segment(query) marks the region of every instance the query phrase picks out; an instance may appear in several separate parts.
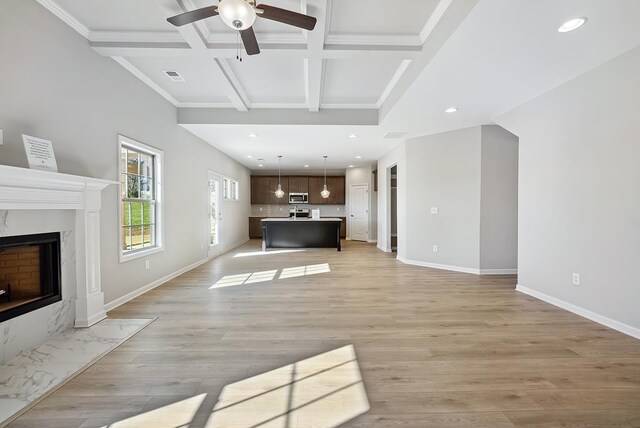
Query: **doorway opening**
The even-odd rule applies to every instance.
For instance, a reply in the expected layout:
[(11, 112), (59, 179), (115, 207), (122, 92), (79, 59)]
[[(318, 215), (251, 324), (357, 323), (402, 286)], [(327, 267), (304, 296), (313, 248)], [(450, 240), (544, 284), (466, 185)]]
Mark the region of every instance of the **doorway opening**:
[(397, 208), (397, 164), (390, 169), (390, 200), (391, 204), (390, 211), (390, 247), (392, 252), (397, 252), (398, 245), (397, 224), (398, 211)]
[(208, 216), (209, 220), (208, 235), (208, 257), (211, 258), (217, 256), (222, 252), (221, 241), (221, 230), (222, 216), (221, 212), (222, 192), (222, 177), (209, 170), (208, 183)]

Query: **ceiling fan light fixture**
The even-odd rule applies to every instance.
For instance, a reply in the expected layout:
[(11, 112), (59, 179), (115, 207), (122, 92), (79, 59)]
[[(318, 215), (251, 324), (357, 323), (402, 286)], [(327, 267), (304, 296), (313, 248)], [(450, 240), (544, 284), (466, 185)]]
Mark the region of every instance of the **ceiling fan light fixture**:
[(256, 19), (256, 13), (252, 5), (248, 2), (244, 0), (221, 0), (218, 6), (218, 12), (220, 17), (225, 24), (232, 29), (240, 31), (245, 30), (252, 26)]

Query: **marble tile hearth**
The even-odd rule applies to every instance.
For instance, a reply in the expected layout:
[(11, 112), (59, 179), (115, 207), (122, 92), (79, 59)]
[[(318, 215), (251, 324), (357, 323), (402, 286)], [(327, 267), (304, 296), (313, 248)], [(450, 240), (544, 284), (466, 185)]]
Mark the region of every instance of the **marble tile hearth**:
[(154, 320), (148, 319), (106, 319), (89, 328), (81, 329), (67, 329), (33, 350), (24, 351), (0, 367), (0, 426), (12, 419), (44, 395), (87, 367), (134, 335)]

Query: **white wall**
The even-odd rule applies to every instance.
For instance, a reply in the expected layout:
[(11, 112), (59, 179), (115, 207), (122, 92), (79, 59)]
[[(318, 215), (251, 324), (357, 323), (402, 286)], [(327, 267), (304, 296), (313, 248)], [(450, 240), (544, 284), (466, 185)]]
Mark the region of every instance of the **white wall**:
[(358, 185), (367, 184), (369, 189), (368, 206), (368, 223), (369, 233), (368, 240), (372, 242), (376, 240), (377, 232), (376, 215), (373, 213), (377, 212), (377, 200), (374, 204), (374, 187), (372, 170), (372, 166), (364, 166), (366, 167), (350, 168), (346, 170), (345, 184), (346, 198), (347, 234), (347, 238), (350, 239), (351, 235), (351, 228), (349, 223), (350, 215), (350, 193), (351, 185)]
[(481, 201), (480, 224), (480, 265), (482, 270), (508, 270), (515, 269), (517, 265), (517, 248), (518, 186), (518, 138), (500, 126), (481, 126)]
[[(599, 67), (498, 118), (497, 122), (520, 137), (519, 192), (519, 244), (518, 251), (519, 285), (546, 299), (640, 337), (640, 280), (637, 275), (640, 262), (640, 124), (639, 117), (640, 93), (640, 46)], [(572, 272), (581, 273), (581, 286), (572, 285)]]
[(222, 246), (226, 248), (247, 238), (250, 188), (249, 173), (247, 169), (177, 125), (177, 109), (111, 59), (99, 56), (88, 45), (87, 41), (34, 1), (3, 0), (0, 22), (0, 128), (4, 129), (5, 144), (0, 147), (0, 163), (23, 167), (27, 165), (20, 134), (24, 133), (53, 140), (60, 172), (117, 180), (117, 137), (119, 133), (164, 151), (165, 165), (165, 251), (148, 257), (151, 267), (149, 271), (144, 268), (145, 258), (119, 264), (117, 238), (119, 231), (117, 215), (118, 193), (115, 185), (103, 193), (102, 227), (102, 283), (107, 303), (206, 257), (206, 250), (201, 247), (206, 241), (207, 221), (207, 169), (239, 180), (241, 201), (225, 202), (222, 208), (224, 226)]
[(378, 201), (377, 230), (377, 245), (380, 250), (391, 252), (390, 230), (391, 226), (391, 207), (390, 176), (389, 171), (394, 165), (398, 165), (398, 191), (397, 196), (398, 200), (397, 204), (398, 222), (397, 226), (398, 232), (398, 257), (404, 257), (406, 252), (407, 226), (407, 219), (406, 214), (407, 206), (406, 175), (407, 171), (406, 164), (406, 143), (402, 142), (391, 151), (378, 161), (378, 192), (377, 197)]

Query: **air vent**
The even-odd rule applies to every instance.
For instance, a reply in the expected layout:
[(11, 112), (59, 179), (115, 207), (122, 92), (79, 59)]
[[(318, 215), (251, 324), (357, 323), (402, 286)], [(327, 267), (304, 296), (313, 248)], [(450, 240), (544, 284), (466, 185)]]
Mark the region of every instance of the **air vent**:
[(397, 139), (405, 137), (408, 134), (405, 132), (392, 132), (388, 133), (382, 138), (387, 139)]
[(168, 78), (175, 82), (184, 82), (185, 80), (178, 72), (174, 71), (164, 71)]

